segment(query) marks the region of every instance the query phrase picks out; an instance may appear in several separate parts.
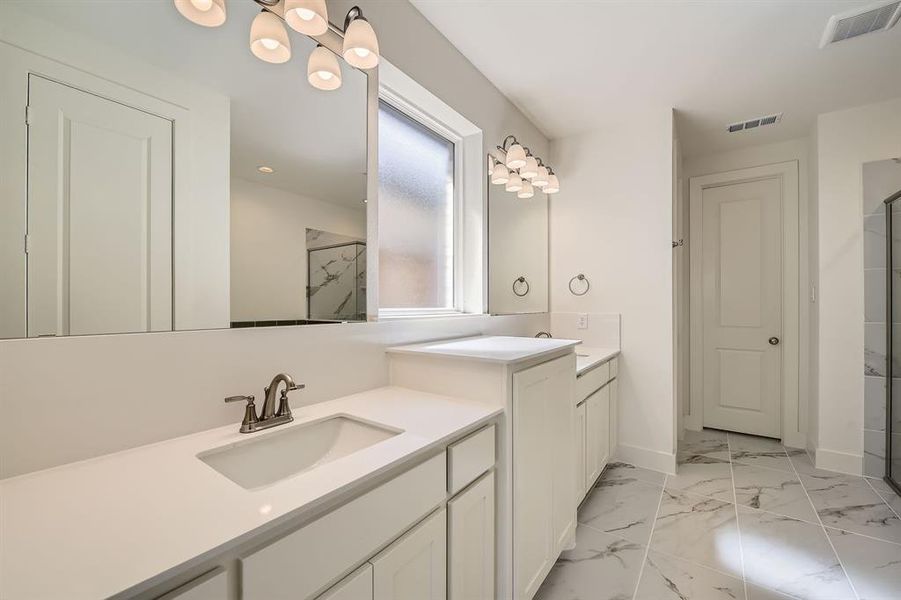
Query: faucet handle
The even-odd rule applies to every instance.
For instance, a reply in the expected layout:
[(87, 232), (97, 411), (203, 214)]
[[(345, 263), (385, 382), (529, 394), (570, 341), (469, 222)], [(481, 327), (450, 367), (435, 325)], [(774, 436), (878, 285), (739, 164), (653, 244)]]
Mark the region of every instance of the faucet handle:
[(255, 430), (258, 420), (255, 404), (254, 405), (255, 397), (252, 395), (246, 396), (240, 395), (223, 398), (226, 403), (246, 401), (245, 414), (239, 431), (242, 433), (248, 433)]
[(288, 386), (282, 390), (280, 396), (279, 405), (275, 416), (280, 417), (286, 416), (290, 418), (292, 416), (290, 407), (288, 401), (288, 392), (305, 389), (305, 384), (295, 384)]

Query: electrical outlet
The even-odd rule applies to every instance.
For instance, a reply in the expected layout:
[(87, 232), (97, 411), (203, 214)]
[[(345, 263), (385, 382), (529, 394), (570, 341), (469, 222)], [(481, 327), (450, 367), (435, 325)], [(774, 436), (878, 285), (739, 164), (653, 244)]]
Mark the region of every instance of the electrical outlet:
[(577, 328), (581, 330), (588, 329), (588, 314), (584, 313), (580, 313), (577, 318)]

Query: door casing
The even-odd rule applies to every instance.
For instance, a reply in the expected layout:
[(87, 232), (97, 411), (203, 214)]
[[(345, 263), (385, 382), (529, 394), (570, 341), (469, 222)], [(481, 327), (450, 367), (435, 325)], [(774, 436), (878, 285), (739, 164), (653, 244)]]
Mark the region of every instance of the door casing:
[[(782, 349), (782, 372), (781, 430), (783, 442), (791, 446), (802, 447), (806, 445), (806, 420), (801, 407), (800, 380), (802, 323), (801, 312), (802, 287), (806, 289), (806, 282), (802, 282), (800, 269), (801, 227), (799, 193), (799, 169), (797, 160), (690, 178), (690, 327), (690, 407), (685, 419), (686, 429), (699, 430), (703, 427), (703, 351), (702, 258), (703, 254), (702, 199), (705, 188), (764, 179), (777, 178), (781, 181), (783, 199), (782, 212), (783, 247), (782, 286), (783, 323), (781, 340)], [(806, 358), (806, 347), (802, 351)]]

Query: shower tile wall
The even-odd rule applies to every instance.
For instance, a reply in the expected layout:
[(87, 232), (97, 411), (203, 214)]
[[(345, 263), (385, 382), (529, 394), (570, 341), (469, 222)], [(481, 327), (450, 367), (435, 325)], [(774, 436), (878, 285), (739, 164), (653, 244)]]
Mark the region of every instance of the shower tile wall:
[[(885, 424), (886, 314), (886, 235), (884, 199), (901, 187), (901, 165), (895, 159), (863, 164), (863, 210), (865, 310), (864, 315), (865, 352), (863, 357), (865, 382), (864, 391), (864, 473), (869, 476), (883, 477), (885, 468)], [(895, 343), (892, 371), (896, 375), (901, 375), (901, 211), (901, 203), (897, 203), (893, 217), (893, 252), (894, 294), (893, 327)], [(899, 440), (893, 444), (897, 453), (901, 446), (901, 410), (895, 410), (893, 431), (898, 432)], [(893, 407), (901, 407), (901, 378), (895, 378)]]

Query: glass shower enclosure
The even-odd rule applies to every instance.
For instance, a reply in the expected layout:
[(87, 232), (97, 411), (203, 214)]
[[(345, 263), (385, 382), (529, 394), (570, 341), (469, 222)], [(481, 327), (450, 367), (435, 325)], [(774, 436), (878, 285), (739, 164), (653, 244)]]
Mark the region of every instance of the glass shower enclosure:
[[(885, 361), (884, 365), (885, 397), (884, 473), (865, 473), (882, 477), (897, 493), (901, 494), (901, 158), (864, 164), (864, 195), (874, 192), (883, 196), (885, 242), (884, 255), (885, 264), (884, 275), (885, 297)], [(874, 454), (874, 444), (867, 444), (867, 431), (865, 430), (865, 454)]]

